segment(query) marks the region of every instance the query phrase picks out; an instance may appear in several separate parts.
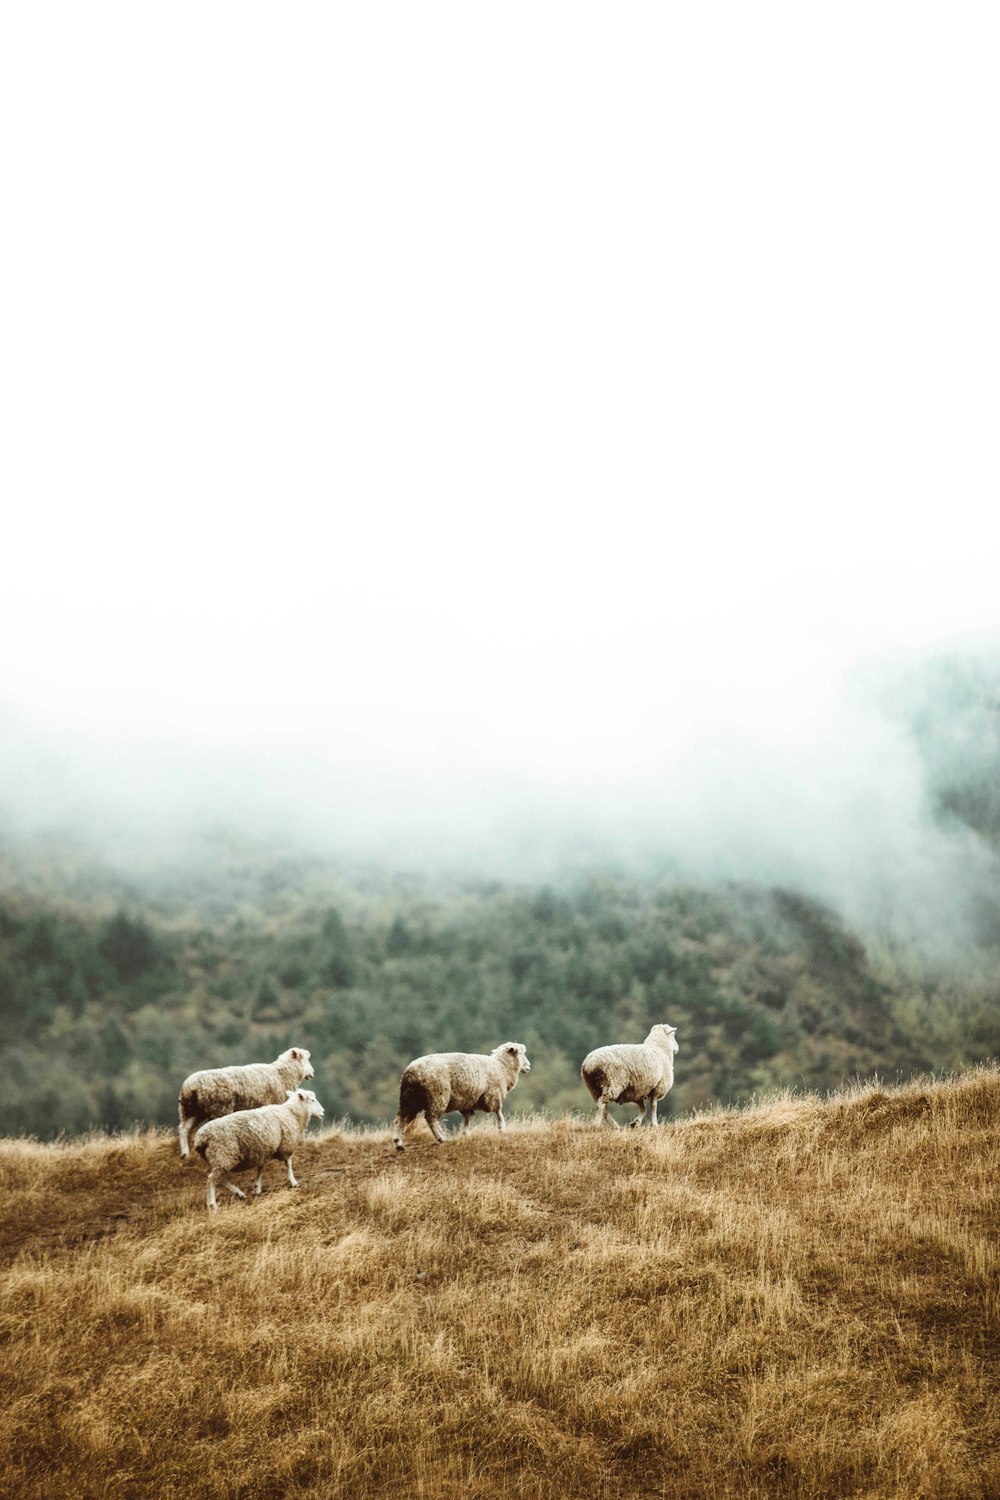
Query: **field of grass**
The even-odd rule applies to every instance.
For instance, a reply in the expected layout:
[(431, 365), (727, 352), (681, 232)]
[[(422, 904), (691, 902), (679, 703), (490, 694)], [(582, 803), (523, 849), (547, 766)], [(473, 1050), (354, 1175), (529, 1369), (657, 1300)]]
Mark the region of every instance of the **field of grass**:
[(782, 1097), (742, 1111), (694, 1116), (653, 1130), (600, 1132), (583, 1120), (529, 1121), (498, 1137), (491, 1123), (440, 1147), (419, 1126), (401, 1157), (385, 1131), (320, 1132), (296, 1156), (297, 1192), (273, 1163), (258, 1201), (227, 1199), (209, 1216), (200, 1164), (184, 1166), (167, 1131), (45, 1145), (18, 1140), (0, 1144), (0, 1438), (4, 1491), (23, 1500), (306, 1496), (558, 1500), (622, 1497), (995, 1497), (1000, 1495), (999, 1070), (985, 1067), (950, 1080), (856, 1089), (827, 1099)]

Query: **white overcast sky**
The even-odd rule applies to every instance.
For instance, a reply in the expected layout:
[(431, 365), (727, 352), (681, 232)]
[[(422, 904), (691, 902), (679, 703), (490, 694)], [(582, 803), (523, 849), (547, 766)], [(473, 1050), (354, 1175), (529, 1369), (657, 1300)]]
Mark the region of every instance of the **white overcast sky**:
[(994, 5), (806, 4), (42, 4), (6, 6), (0, 25), (2, 497), (0, 720), (22, 748), (10, 761), (10, 797), (34, 743), (171, 803), (170, 777), (210, 773), (289, 800), (335, 786), (388, 820), (490, 787), (527, 804), (619, 797), (627, 785), (714, 800), (735, 766), (772, 765), (812, 808), (866, 817), (870, 752), (843, 676), (856, 662), (997, 640), (1000, 292), (1000, 19)]

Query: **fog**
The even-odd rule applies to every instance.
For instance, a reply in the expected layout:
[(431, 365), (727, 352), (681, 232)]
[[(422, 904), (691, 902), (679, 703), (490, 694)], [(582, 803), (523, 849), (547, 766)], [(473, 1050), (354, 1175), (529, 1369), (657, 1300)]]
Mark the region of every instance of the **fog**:
[(975, 836), (934, 816), (924, 761), (889, 689), (926, 659), (996, 652), (998, 244), (994, 19), (984, 7), (944, 18), (895, 6), (808, 16), (793, 6), (702, 6), (695, 15), (517, 4), (489, 17), (457, 6), (284, 14), (225, 6), (153, 17), (119, 5), (4, 17), (0, 67), (9, 217), (2, 379), (10, 435), (0, 458), (5, 499), (0, 678), (0, 808), (9, 827), (134, 828), (145, 843), (219, 820), (396, 862), (534, 872), (589, 860), (668, 861), (695, 876), (797, 881), (846, 911), (953, 947), (965, 941), (971, 893), (996, 880), (995, 858)]

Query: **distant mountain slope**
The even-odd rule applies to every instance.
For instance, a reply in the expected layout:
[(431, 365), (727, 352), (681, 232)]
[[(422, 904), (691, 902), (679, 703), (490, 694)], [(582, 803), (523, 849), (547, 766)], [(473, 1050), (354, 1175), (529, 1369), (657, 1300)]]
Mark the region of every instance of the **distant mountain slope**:
[(891, 698), (897, 717), (907, 724), (927, 769), (929, 788), (935, 805), (941, 814), (956, 819), (1000, 851), (1000, 658), (952, 655), (922, 664), (895, 682)]
[(400, 1068), (417, 1053), (442, 1048), (485, 1049), (510, 1036), (527, 1042), (536, 1066), (510, 1099), (513, 1109), (588, 1108), (578, 1064), (589, 1048), (614, 1039), (641, 1039), (652, 1022), (666, 1019), (678, 1027), (677, 1081), (666, 1110), (737, 1100), (776, 1084), (831, 1088), (856, 1075), (910, 1076), (911, 1070), (974, 1061), (999, 1049), (986, 996), (977, 996), (977, 1026), (960, 1027), (945, 1056), (939, 1039), (966, 1000), (951, 993), (939, 1007), (933, 993), (874, 961), (833, 912), (800, 892), (733, 883), (697, 887), (674, 878), (642, 881), (611, 873), (539, 886), (477, 879), (449, 880), (340, 863), (219, 833), (183, 861), (122, 870), (100, 862), (76, 844), (5, 842), (0, 900), (0, 1131), (40, 1134), (174, 1120), (178, 1082), (196, 1066), (274, 1056), (292, 1041), (311, 1047), (327, 1112), (372, 1122), (392, 1117)]

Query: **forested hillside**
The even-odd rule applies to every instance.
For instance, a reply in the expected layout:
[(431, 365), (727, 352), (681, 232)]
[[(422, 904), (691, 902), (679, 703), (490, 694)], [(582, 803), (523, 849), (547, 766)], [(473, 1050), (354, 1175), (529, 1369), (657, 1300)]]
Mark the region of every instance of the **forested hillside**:
[(996, 657), (974, 658), (950, 656), (927, 662), (895, 683), (890, 696), (898, 717), (906, 724), (927, 770), (929, 792), (937, 812), (964, 825), (993, 848), (1000, 850), (1000, 661)]
[(956, 1066), (1000, 1052), (997, 992), (955, 991), (908, 978), (886, 958), (876, 962), (831, 911), (798, 892), (735, 883), (701, 888), (667, 876), (642, 880), (611, 873), (536, 885), (439, 878), (346, 865), (218, 831), (181, 861), (153, 860), (127, 875), (70, 838), (4, 841), (0, 916), (0, 1132), (40, 1135), (175, 1120), (178, 1082), (198, 1066), (271, 1057), (293, 1042), (313, 1049), (317, 1090), (330, 1116), (377, 1122), (393, 1115), (399, 1071), (412, 1056), (438, 1048), (486, 1049), (507, 1038), (526, 1040), (534, 1067), (510, 1100), (514, 1110), (588, 1108), (578, 1069), (586, 1050), (612, 1039), (641, 1039), (651, 1022), (667, 1020), (678, 1028), (677, 1083), (664, 1112), (742, 1098), (777, 1084), (829, 1089), (860, 1073), (908, 1077), (913, 1070)]

